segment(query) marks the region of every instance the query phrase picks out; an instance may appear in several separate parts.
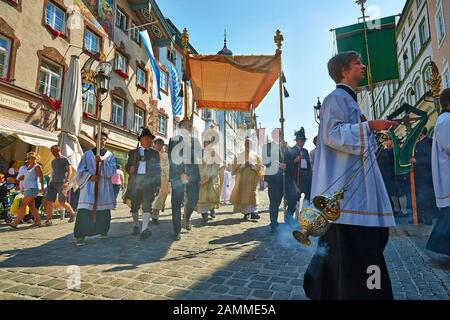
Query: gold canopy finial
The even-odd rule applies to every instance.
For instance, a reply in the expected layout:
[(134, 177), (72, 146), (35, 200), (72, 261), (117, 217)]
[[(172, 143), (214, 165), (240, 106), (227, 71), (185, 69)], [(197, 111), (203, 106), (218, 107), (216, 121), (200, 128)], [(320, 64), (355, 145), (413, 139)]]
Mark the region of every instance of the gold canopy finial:
[(274, 39), (275, 44), (276, 42), (277, 48), (276, 53), (279, 54), (283, 53), (282, 52), (282, 43), (284, 40), (284, 38), (280, 30), (277, 30)]
[(183, 52), (185, 56), (189, 55), (189, 51), (188, 47), (189, 37), (188, 29), (186, 28), (185, 27), (181, 36), (183, 47)]

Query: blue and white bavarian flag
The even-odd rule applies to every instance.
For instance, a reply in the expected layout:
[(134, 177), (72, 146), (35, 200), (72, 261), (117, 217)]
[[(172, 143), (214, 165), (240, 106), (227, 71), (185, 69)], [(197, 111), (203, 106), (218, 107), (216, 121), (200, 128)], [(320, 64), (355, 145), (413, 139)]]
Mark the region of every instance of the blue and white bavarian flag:
[(156, 81), (153, 81), (153, 90), (154, 94), (156, 91), (156, 98), (161, 101), (160, 88), (160, 70), (156, 61), (154, 57), (153, 51), (149, 35), (147, 30), (144, 30), (139, 32), (142, 42), (144, 45), (146, 49), (149, 56), (154, 75), (154, 77)]
[(170, 66), (170, 79), (171, 91), (172, 105), (173, 115), (174, 117), (180, 115), (182, 115), (183, 107), (183, 101), (182, 97), (179, 97), (178, 94), (181, 88), (179, 79), (178, 74), (174, 66)]

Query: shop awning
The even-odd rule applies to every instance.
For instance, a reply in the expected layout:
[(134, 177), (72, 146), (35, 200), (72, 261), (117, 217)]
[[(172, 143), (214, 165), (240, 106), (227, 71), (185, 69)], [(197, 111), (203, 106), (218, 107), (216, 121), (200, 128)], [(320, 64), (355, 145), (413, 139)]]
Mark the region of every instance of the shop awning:
[(58, 141), (53, 140), (49, 140), (36, 137), (27, 136), (22, 134), (15, 134), (15, 136), (24, 142), (31, 145), (37, 146), (41, 146), (46, 147), (50, 149), (53, 145), (57, 144)]
[(31, 145), (37, 146), (41, 146), (49, 148), (54, 145), (58, 143), (58, 137), (53, 133), (40, 128), (35, 126), (31, 124), (8, 118), (0, 116), (0, 132), (8, 135), (12, 135), (25, 142)]
[(280, 56), (235, 56), (213, 55), (190, 55), (187, 60), (187, 77), (191, 81), (195, 103), (200, 108), (216, 109), (246, 112), (250, 112), (252, 108), (256, 109), (279, 77), (280, 73)]

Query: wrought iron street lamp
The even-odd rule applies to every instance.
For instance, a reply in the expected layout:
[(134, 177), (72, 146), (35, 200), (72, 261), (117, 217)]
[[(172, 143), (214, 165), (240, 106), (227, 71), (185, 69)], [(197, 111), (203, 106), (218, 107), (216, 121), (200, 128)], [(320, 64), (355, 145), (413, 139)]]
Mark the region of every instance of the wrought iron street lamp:
[(320, 123), (320, 112), (322, 105), (320, 99), (320, 97), (317, 97), (318, 101), (316, 105), (314, 107), (313, 105), (315, 116), (315, 120), (319, 125)]

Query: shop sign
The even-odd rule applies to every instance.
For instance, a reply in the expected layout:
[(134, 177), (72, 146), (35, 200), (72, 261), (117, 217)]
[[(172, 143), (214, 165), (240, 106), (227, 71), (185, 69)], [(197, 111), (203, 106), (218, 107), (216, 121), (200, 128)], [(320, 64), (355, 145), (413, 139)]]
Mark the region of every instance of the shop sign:
[(110, 132), (108, 139), (110, 142), (114, 142), (117, 145), (119, 145), (126, 148), (132, 149), (136, 148), (137, 144), (137, 140), (134, 140), (118, 134), (113, 132)]
[(31, 110), (29, 102), (28, 102), (24, 100), (20, 99), (1, 93), (0, 94), (0, 105), (23, 112), (29, 113)]

